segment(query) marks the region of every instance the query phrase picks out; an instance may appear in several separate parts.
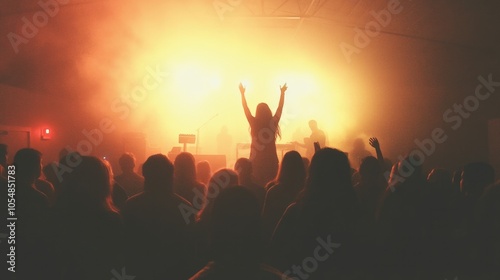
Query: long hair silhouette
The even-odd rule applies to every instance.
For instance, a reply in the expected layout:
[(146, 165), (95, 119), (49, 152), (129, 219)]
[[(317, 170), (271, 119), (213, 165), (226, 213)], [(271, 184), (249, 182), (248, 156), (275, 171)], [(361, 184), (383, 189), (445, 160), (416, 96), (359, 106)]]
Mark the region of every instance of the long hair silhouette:
[(267, 103), (259, 103), (257, 106), (255, 116), (255, 120), (254, 124), (251, 128), (251, 135), (254, 137), (269, 137), (261, 134), (272, 132), (275, 134), (271, 135), (276, 139), (276, 137), (281, 137), (281, 133), (280, 129), (279, 124), (273, 116), (272, 112), (269, 107)]

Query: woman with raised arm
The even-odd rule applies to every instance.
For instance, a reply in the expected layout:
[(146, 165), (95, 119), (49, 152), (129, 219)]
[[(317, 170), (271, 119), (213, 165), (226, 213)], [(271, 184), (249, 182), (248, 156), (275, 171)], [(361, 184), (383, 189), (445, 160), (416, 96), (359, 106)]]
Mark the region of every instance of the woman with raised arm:
[(276, 148), (276, 137), (280, 135), (279, 121), (281, 117), (284, 103), (284, 96), (287, 89), (286, 83), (280, 87), (281, 93), (278, 108), (273, 116), (269, 106), (265, 103), (259, 103), (257, 106), (255, 116), (252, 115), (248, 107), (245, 95), (245, 88), (240, 82), (239, 87), (241, 95), (244, 112), (247, 119), (250, 125), (250, 131), (252, 138), (250, 157), (253, 166), (254, 176), (258, 184), (265, 186), (269, 181), (273, 180), (276, 176), (278, 168), (278, 158)]

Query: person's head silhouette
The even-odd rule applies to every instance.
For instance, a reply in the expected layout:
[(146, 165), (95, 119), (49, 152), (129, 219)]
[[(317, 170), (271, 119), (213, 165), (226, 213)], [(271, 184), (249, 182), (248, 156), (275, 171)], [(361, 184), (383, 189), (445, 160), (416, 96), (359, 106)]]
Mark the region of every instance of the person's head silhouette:
[(258, 137), (264, 139), (270, 137), (274, 139), (276, 136), (280, 136), (280, 130), (278, 122), (273, 118), (272, 112), (269, 107), (267, 103), (259, 103), (256, 108), (255, 121), (251, 128), (251, 133), (253, 137)]
[(234, 166), (234, 170), (237, 172), (240, 177), (247, 177), (252, 175), (252, 163), (249, 159), (245, 158), (239, 158), (236, 162)]
[(182, 152), (175, 158), (174, 163), (174, 174), (175, 180), (191, 182), (192, 181), (196, 181), (196, 169), (195, 160), (193, 155), (187, 152)]
[(20, 150), (15, 154), (14, 159), (14, 163), (16, 170), (16, 178), (20, 181), (24, 182), (28, 184), (34, 183), (36, 179), (40, 178), (42, 168), (41, 163), (42, 156), (40, 152), (34, 149), (30, 148), (25, 148)]
[(205, 160), (198, 162), (196, 166), (197, 178), (199, 181), (205, 184), (207, 184), (211, 176), (211, 167), (209, 162)]
[(142, 170), (144, 178), (144, 191), (147, 192), (157, 193), (158, 192), (166, 192), (170, 193), (173, 192), (173, 186), (174, 166), (166, 156), (162, 154), (156, 154), (149, 157), (142, 166)]
[(359, 170), (362, 182), (367, 182), (376, 180), (380, 175), (382, 171), (379, 161), (376, 158), (372, 156), (368, 156), (362, 160)]
[(296, 151), (288, 151), (284, 156), (278, 171), (277, 178), (277, 182), (282, 184), (296, 186), (303, 186), (306, 176), (306, 172), (303, 160), (300, 154)]
[(489, 164), (484, 162), (473, 162), (465, 165), (462, 172), (461, 182), (460, 183), (462, 191), (467, 195), (471, 195), (477, 197), (481, 195), (486, 187), (494, 182), (495, 174), (493, 167)]
[(133, 172), (134, 168), (135, 168), (136, 160), (133, 154), (131, 153), (124, 153), (119, 159), (119, 164), (121, 169), (123, 173), (129, 173)]
[(318, 126), (316, 120), (310, 120), (309, 123), (308, 122), (310, 128), (312, 132), (314, 132), (318, 130)]
[(309, 169), (309, 175), (307, 181), (307, 186), (305, 192), (309, 194), (312, 197), (319, 197), (323, 196), (328, 197), (334, 197), (335, 193), (344, 191), (348, 189), (352, 189), (351, 174), (351, 170), (348, 158), (346, 154), (340, 150), (328, 148), (323, 148), (315, 153), (312, 159)]
[(255, 118), (259, 120), (270, 120), (272, 117), (272, 112), (269, 107), (266, 103), (259, 103), (256, 108), (256, 111)]
[(68, 176), (65, 180), (66, 188), (73, 207), (81, 207), (89, 209), (106, 209), (115, 212), (117, 211), (112, 201), (112, 175), (110, 167), (105, 161), (93, 156), (82, 156), (81, 161)]
[(253, 262), (258, 261), (261, 253), (260, 220), (260, 211), (258, 202), (254, 195), (246, 189), (241, 187), (236, 186), (234, 187), (228, 187), (222, 190), (214, 201), (210, 221), (210, 242), (214, 260), (224, 263), (236, 263), (242, 265), (252, 265)]

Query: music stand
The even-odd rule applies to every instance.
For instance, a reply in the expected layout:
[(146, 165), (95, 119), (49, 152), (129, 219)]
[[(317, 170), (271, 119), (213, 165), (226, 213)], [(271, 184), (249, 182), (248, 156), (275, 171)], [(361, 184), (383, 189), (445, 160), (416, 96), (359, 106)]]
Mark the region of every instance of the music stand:
[(193, 134), (179, 134), (179, 143), (183, 144), (183, 151), (186, 152), (187, 146), (187, 144), (194, 144), (196, 141), (196, 136)]

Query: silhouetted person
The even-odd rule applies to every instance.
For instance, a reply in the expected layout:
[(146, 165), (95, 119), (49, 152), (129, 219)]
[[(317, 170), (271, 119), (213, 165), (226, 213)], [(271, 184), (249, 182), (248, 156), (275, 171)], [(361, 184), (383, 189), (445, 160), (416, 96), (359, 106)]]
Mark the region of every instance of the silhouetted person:
[(307, 174), (309, 167), (310, 163), (310, 159), (306, 157), (302, 157), (303, 163), (304, 164), (304, 168), (306, 171), (306, 176), (307, 178)]
[[(52, 184), (48, 181), (41, 178), (43, 174), (42, 169), (40, 171), (39, 177), (37, 177), (34, 183), (34, 185), (35, 189), (44, 194), (47, 198), (47, 200), (49, 204), (49, 206), (51, 206), (55, 203), (56, 195), (55, 190)], [(3, 144), (0, 144), (0, 165), (4, 167), (6, 167), (7, 161), (7, 145)], [(7, 171), (6, 168), (5, 171)], [(0, 168), (1, 171), (1, 166)]]
[(186, 279), (194, 270), (191, 266), (195, 259), (190, 227), (194, 222), (195, 215), (191, 215), (187, 221), (180, 210), (181, 207), (188, 208), (192, 207), (191, 203), (173, 192), (174, 167), (165, 155), (157, 154), (149, 157), (142, 167), (144, 178), (144, 191), (130, 198), (127, 202), (122, 212), (126, 225), (129, 248), (127, 271), (131, 270), (129, 274), (142, 279)]
[(56, 204), (55, 209), (57, 215), (55, 221), (57, 225), (54, 230), (57, 240), (57, 248), (59, 252), (58, 263), (61, 279), (109, 279), (112, 269), (120, 270), (124, 263), (123, 257), (124, 251), (124, 228), (122, 219), (112, 201), (112, 175), (111, 170), (103, 160), (92, 156), (81, 156), (81, 162), (75, 166), (72, 172), (64, 178), (64, 189)]
[(197, 176), (197, 180), (202, 183), (207, 187), (208, 185), (208, 183), (212, 175), (211, 167), (209, 162), (205, 160), (197, 163), (196, 168)]
[(373, 269), (373, 260), (376, 259), (379, 253), (376, 247), (376, 235), (377, 231), (376, 216), (377, 211), (379, 208), (385, 191), (387, 187), (387, 182), (382, 171), (380, 160), (370, 156), (364, 158), (357, 173), (359, 176), (359, 181), (354, 187), (357, 195), (360, 213), (358, 230), (360, 246), (364, 249), (364, 253), (359, 256), (358, 260), (360, 265), (369, 269)]
[[(226, 188), (238, 185), (238, 174), (234, 171), (227, 168), (223, 168), (214, 173), (211, 178), (208, 184), (206, 195), (203, 200), (202, 208), (198, 216), (198, 222), (202, 224), (206, 224), (208, 222), (213, 205), (213, 201), (220, 193), (220, 191)], [(196, 202), (200, 202), (197, 199)]]
[(380, 163), (377, 159), (371, 156), (369, 156), (364, 158), (359, 169), (360, 181), (354, 188), (356, 191), (359, 203), (361, 208), (360, 209), (362, 220), (368, 224), (366, 226), (372, 225), (375, 221), (375, 215), (387, 186), (387, 183), (383, 175)]
[(135, 156), (131, 153), (123, 153), (119, 159), (119, 165), (122, 172), (120, 175), (115, 176), (115, 180), (119, 185), (123, 187), (128, 197), (130, 197), (142, 191), (143, 190), (144, 178), (135, 172), (136, 161)]
[(459, 210), (462, 220), (461, 224), (467, 228), (462, 228), (462, 230), (469, 231), (474, 227), (474, 213), (477, 202), (482, 195), (486, 187), (493, 183), (495, 176), (493, 167), (489, 164), (484, 162), (473, 162), (465, 165), (462, 170), (462, 174), (460, 182), (460, 186), (462, 195), (462, 199)]
[(203, 203), (201, 211), (198, 213), (196, 225), (196, 239), (198, 256), (203, 266), (209, 259), (208, 249), (209, 223), (212, 216), (212, 212), (214, 205), (214, 201), (223, 190), (229, 187), (233, 187), (238, 185), (238, 174), (230, 169), (226, 168), (219, 170), (213, 174), (208, 184), (206, 195), (206, 197), (201, 201), (197, 198), (193, 206), (197, 209), (199, 209), (200, 204)]
[(56, 200), (56, 192), (54, 187), (49, 181), (39, 178), (35, 181), (35, 188), (39, 191), (46, 195), (47, 199), (48, 199), (49, 205), (51, 208), (53, 206)]
[[(359, 169), (359, 181), (354, 187), (358, 200), (360, 214), (359, 219), (358, 235), (360, 240), (360, 246), (364, 249), (364, 253), (359, 256), (360, 265), (373, 270), (373, 260), (376, 259), (379, 253), (376, 247), (377, 226), (376, 221), (377, 212), (380, 207), (383, 196), (387, 186), (387, 181), (384, 176), (383, 169), (384, 162), (380, 151), (380, 157), (382, 161), (371, 156), (364, 158)], [(369, 144), (372, 144), (376, 139), (372, 138)]]
[(388, 277), (388, 275), (396, 275), (401, 278), (406, 278), (418, 272), (428, 279), (428, 269), (427, 259), (429, 251), (429, 240), (430, 212), (425, 201), (427, 185), (422, 169), (422, 165), (415, 165), (409, 156), (397, 163), (393, 167), (388, 187), (385, 192), (379, 212), (378, 249), (380, 253), (378, 259), (380, 267), (385, 269), (379, 277)]
[[(380, 172), (388, 172), (392, 166), (392, 164), (388, 165), (386, 163), (384, 158), (383, 157), (379, 142), (377, 138), (373, 137), (369, 139), (369, 143), (376, 151), (377, 159), (379, 163), (379, 165), (378, 169), (380, 169)], [(361, 183), (361, 176), (359, 170), (357, 170), (353, 169), (354, 175), (353, 173), (352, 180), (354, 186), (355, 186)], [(360, 163), (364, 162), (363, 161), (366, 157), (361, 159)]]
[(244, 112), (250, 127), (250, 133), (252, 138), (250, 156), (253, 166), (254, 175), (258, 184), (264, 186), (276, 176), (278, 169), (278, 158), (276, 148), (276, 137), (280, 135), (279, 121), (281, 117), (283, 109), (285, 93), (287, 89), (286, 83), (280, 88), (281, 92), (278, 108), (273, 116), (269, 106), (265, 103), (259, 103), (257, 106), (255, 116), (251, 115), (245, 96), (245, 87), (240, 83), (239, 88), (241, 95)]
[(376, 157), (379, 162), (380, 166), (382, 172), (389, 171), (392, 166), (392, 164), (390, 164), (388, 159), (384, 159), (380, 145), (379, 141), (376, 137), (372, 137), (369, 139), (369, 143), (376, 151)]
[(270, 239), (278, 222), (288, 206), (297, 199), (299, 192), (303, 189), (306, 178), (306, 172), (304, 167), (302, 158), (297, 151), (289, 151), (284, 156), (276, 179), (270, 183), (271, 187), (267, 191), (262, 213), (263, 217), (263, 226), (264, 236), (268, 239)]
[(433, 168), (429, 173), (427, 177), (427, 181), (430, 189), (436, 190), (436, 193), (444, 197), (450, 197), (453, 193), (452, 179), (452, 175), (450, 171), (445, 169)]
[[(453, 251), (449, 249), (454, 246), (452, 236), (455, 234), (454, 229), (455, 222), (454, 221), (456, 215), (453, 213), (455, 210), (455, 196), (452, 185), (452, 175), (449, 170), (436, 168), (430, 171), (427, 177), (427, 191), (424, 192), (425, 198), (424, 202), (429, 210), (429, 260), (432, 271), (453, 271), (452, 269), (455, 264), (453, 262)], [(446, 278), (452, 277), (448, 274)]]
[[(16, 246), (16, 274), (19, 279), (34, 279), (37, 277), (47, 277), (49, 260), (52, 256), (49, 252), (51, 245), (49, 241), (50, 232), (49, 220), (49, 202), (46, 196), (41, 192), (36, 189), (35, 183), (41, 174), (41, 166), (42, 156), (40, 152), (34, 149), (28, 148), (18, 150), (14, 157), (15, 174), (11, 175), (15, 178), (15, 190), (14, 194), (15, 206), (12, 212), (9, 212), (9, 217), (14, 217), (18, 219), (15, 221), (16, 243), (11, 245)], [(2, 211), (7, 211), (6, 204)], [(7, 193), (6, 188), (1, 191)], [(10, 224), (11, 220), (4, 223)], [(9, 196), (9, 199), (14, 198)]]
[(476, 210), (476, 239), (475, 246), (477, 259), (475, 263), (479, 265), (479, 275), (484, 277), (486, 279), (500, 279), (500, 181), (486, 188), (479, 200)]
[(395, 163), (394, 163), (391, 168), (388, 179), (387, 178), (388, 184), (388, 189), (387, 187), (386, 192), (384, 195), (384, 200), (389, 190), (391, 191), (395, 191), (396, 187), (399, 186), (402, 181), (404, 181), (404, 177), (400, 177), (398, 169), (399, 170), (400, 163), (399, 161)]
[(262, 186), (258, 185), (254, 180), (253, 173), (252, 163), (249, 159), (245, 158), (241, 158), (236, 161), (234, 168), (238, 175), (239, 186), (240, 185), (246, 188), (253, 193), (256, 197), (259, 203), (260, 209), (262, 208), (266, 194), (266, 189)]
[(251, 192), (244, 188), (240, 187), (229, 187), (222, 190), (215, 200), (213, 205), (211, 218), (209, 222), (210, 250), (211, 261), (195, 275), (188, 279), (193, 280), (232, 280), (237, 279), (246, 280), (289, 279), (276, 269), (262, 263), (264, 243), (260, 235), (260, 213), (257, 200)]
[(326, 135), (325, 135), (324, 131), (319, 129), (316, 120), (310, 120), (308, 124), (311, 131), (311, 133), (309, 137), (308, 138), (304, 138), (304, 144), (296, 142), (293, 143), (301, 147), (306, 148), (306, 158), (311, 159), (315, 152), (314, 143), (318, 142), (321, 148), (326, 147), (327, 143)]
[(360, 202), (362, 201), (366, 206), (370, 205), (366, 210), (370, 213), (374, 215), (376, 211), (379, 202), (383, 195), (383, 194), (387, 187), (387, 182), (384, 176), (382, 167), (380, 161), (372, 156), (368, 156), (363, 159), (359, 168), (360, 182), (356, 185), (354, 187), (358, 195), (358, 198)]
[(349, 153), (349, 158), (351, 165), (354, 169), (358, 170), (361, 163), (362, 159), (368, 156), (371, 156), (371, 153), (367, 150), (366, 150), (364, 141), (360, 138), (356, 138), (353, 143), (353, 148)]
[(196, 172), (195, 160), (192, 154), (185, 152), (181, 152), (176, 158), (174, 162), (174, 192), (182, 197), (191, 203), (193, 203), (196, 197), (202, 195), (200, 196), (204, 197), (206, 192), (205, 187), (203, 184), (197, 181)]
[(104, 163), (109, 171), (110, 175), (112, 179), (112, 193), (111, 195), (113, 203), (116, 208), (116, 209), (120, 211), (124, 206), (129, 196), (127, 194), (125, 190), (114, 178), (116, 176), (114, 176), (111, 164), (106, 160), (103, 160)]
[(65, 186), (64, 182), (65, 178), (69, 176), (72, 172), (74, 168), (80, 164), (82, 160), (82, 155), (75, 151), (71, 151), (71, 152), (64, 148), (59, 153), (59, 162), (56, 164), (51, 164), (50, 166), (53, 170), (52, 174), (53, 174), (55, 178), (52, 182), (56, 192), (56, 196), (59, 197), (63, 191)]
[[(280, 270), (291, 269), (294, 264), (301, 264), (305, 266), (298, 270), (293, 270), (291, 276), (301, 279), (347, 279), (355, 271), (363, 269), (356, 264), (355, 259), (357, 259), (353, 238), (356, 222), (356, 195), (351, 183), (350, 165), (345, 153), (336, 149), (324, 148), (315, 153), (312, 159), (305, 188), (299, 199), (287, 208), (275, 230), (272, 241), (274, 256), (274, 262)], [(310, 266), (306, 269), (304, 260), (309, 257), (314, 259), (316, 269), (311, 271)]]
[(490, 164), (482, 162), (476, 162), (472, 163), (469, 163), (465, 165), (462, 172), (461, 183), (461, 189), (465, 196), (476, 200), (482, 195), (485, 188), (489, 185), (493, 183), (495, 176), (493, 167)]
[[(56, 184), (58, 183), (57, 174), (56, 174), (58, 162), (53, 161), (46, 164), (42, 167), (42, 172), (44, 176), (45, 174), (45, 179), (51, 183), (55, 190), (56, 188)], [(57, 167), (53, 167), (54, 164)]]
[(459, 222), (457, 231), (461, 233), (459, 237), (456, 241), (456, 246), (460, 246), (461, 251), (457, 254), (462, 258), (458, 261), (458, 265), (463, 273), (471, 277), (479, 274), (482, 264), (480, 264), (476, 246), (479, 242), (481, 237), (478, 233), (478, 223), (476, 211), (478, 210), (478, 203), (481, 196), (483, 196), (484, 192), (489, 185), (493, 184), (495, 176), (494, 169), (490, 164), (483, 162), (474, 162), (466, 164), (463, 168), (460, 185), (463, 195), (462, 201), (459, 206)]
[(42, 172), (44, 175), (47, 181), (51, 183), (53, 186), (56, 194), (56, 198), (58, 196), (59, 192), (58, 188), (59, 184), (56, 172), (58, 169), (58, 162), (51, 162), (47, 164), (45, 164), (42, 168)]

